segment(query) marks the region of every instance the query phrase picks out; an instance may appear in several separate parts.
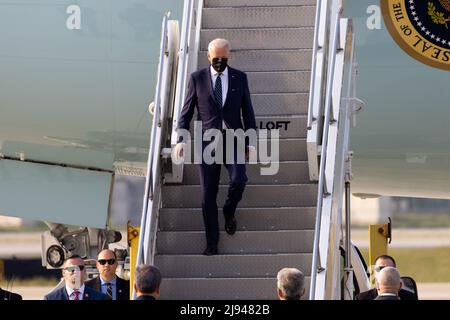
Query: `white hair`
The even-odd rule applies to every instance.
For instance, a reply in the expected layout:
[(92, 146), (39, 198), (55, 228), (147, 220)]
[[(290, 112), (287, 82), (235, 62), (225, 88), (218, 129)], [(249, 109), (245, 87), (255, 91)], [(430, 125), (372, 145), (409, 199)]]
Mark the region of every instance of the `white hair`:
[(282, 292), (286, 300), (299, 300), (304, 292), (304, 275), (301, 271), (296, 268), (283, 268), (278, 272), (277, 277), (277, 286)]
[(210, 52), (215, 48), (225, 48), (229, 50), (230, 50), (230, 44), (228, 40), (221, 38), (216, 38), (209, 43), (208, 48), (208, 52)]

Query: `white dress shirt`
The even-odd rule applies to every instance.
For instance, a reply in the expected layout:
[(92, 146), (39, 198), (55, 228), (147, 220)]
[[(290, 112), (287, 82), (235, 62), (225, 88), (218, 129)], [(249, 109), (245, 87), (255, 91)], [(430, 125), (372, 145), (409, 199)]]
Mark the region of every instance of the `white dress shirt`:
[(383, 293), (379, 295), (382, 296), (395, 296), (396, 298), (397, 295), (393, 293)]
[[(221, 78), (222, 88), (222, 107), (224, 106), (228, 90), (228, 82), (229, 84), (228, 77), (228, 67), (226, 67), (224, 71), (223, 70)], [(210, 69), (211, 73), (212, 85), (213, 90), (214, 90), (216, 82), (218, 76), (218, 72), (211, 66)]]
[[(69, 299), (70, 300), (74, 300), (74, 296), (72, 296), (72, 295), (75, 290), (71, 288), (66, 284), (66, 292), (68, 293)], [(85, 287), (84, 283), (78, 290), (79, 293), (78, 298), (79, 300), (83, 300), (84, 291)]]
[(100, 276), (101, 288), (101, 292), (107, 295), (107, 283), (111, 283), (112, 291), (112, 300), (117, 300), (116, 288), (117, 284), (117, 278), (115, 277), (110, 281), (108, 282), (105, 280)]
[[(226, 100), (228, 89), (229, 84), (228, 67), (226, 67), (224, 71), (223, 70), (221, 78), (222, 84), (222, 108), (224, 105)], [(214, 90), (216, 81), (218, 76), (218, 72), (211, 66), (210, 67), (211, 76), (212, 82), (212, 86), (214, 92)], [(256, 147), (251, 145), (249, 146), (250, 152), (256, 153)], [(223, 120), (223, 128), (229, 128)], [(252, 157), (256, 157), (256, 154), (253, 154)]]
[[(222, 108), (225, 104), (225, 102), (228, 90), (228, 67), (226, 67), (221, 76), (222, 90)], [(212, 83), (213, 92), (214, 90), (217, 78), (219, 73), (211, 66), (210, 68)], [(221, 127), (224, 129), (228, 128), (225, 122), (224, 120)]]

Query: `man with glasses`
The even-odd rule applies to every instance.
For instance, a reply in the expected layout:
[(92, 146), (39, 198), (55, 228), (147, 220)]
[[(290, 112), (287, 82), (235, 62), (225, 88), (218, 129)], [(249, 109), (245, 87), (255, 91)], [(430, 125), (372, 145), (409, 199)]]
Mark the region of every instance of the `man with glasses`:
[[(377, 257), (375, 261), (375, 279), (381, 270), (386, 267), (391, 267), (396, 268), (396, 263), (393, 257), (386, 255), (382, 255)], [(355, 296), (355, 300), (372, 300), (376, 299), (379, 294), (377, 289), (373, 287), (373, 289), (360, 293)], [(409, 290), (400, 289), (398, 296), (399, 296), (401, 300), (418, 300), (418, 298), (415, 294), (408, 291)]]
[(62, 273), (65, 281), (64, 286), (57, 289), (51, 292), (44, 297), (44, 300), (109, 300), (108, 296), (84, 285), (84, 280), (86, 275), (86, 271), (83, 259), (77, 255), (73, 255), (67, 258), (63, 266)]
[(113, 250), (105, 249), (98, 254), (96, 265), (99, 272), (99, 276), (86, 282), (86, 286), (90, 287), (107, 295), (113, 300), (130, 300), (130, 286), (129, 281), (122, 279), (116, 275), (116, 270), (118, 265), (116, 255)]

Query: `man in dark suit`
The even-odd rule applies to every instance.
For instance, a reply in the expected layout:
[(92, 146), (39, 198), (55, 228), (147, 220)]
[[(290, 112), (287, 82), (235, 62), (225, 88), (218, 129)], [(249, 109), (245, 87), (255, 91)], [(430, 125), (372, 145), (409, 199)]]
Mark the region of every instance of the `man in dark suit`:
[(22, 300), (22, 296), (18, 294), (10, 292), (11, 291), (4, 290), (0, 288), (0, 301), (9, 300)]
[(384, 267), (379, 273), (376, 279), (376, 285), (379, 295), (373, 300), (400, 300), (398, 295), (400, 289), (402, 285), (400, 274), (396, 268), (392, 267)]
[[(386, 267), (392, 267), (396, 268), (396, 263), (393, 257), (387, 255), (383, 255), (376, 258), (375, 263), (375, 278), (381, 270)], [(357, 300), (374, 300), (378, 295), (378, 291), (375, 287), (373, 289), (357, 294), (354, 299)], [(418, 300), (418, 296), (408, 291), (401, 288), (398, 295), (401, 300)]]
[(116, 275), (116, 270), (118, 265), (116, 255), (114, 251), (107, 249), (103, 249), (98, 255), (96, 265), (99, 272), (99, 276), (93, 279), (86, 281), (85, 285), (105, 294), (107, 294), (113, 300), (130, 300), (130, 285), (129, 281), (122, 279)]
[(72, 255), (65, 260), (62, 273), (64, 278), (64, 286), (51, 292), (44, 297), (44, 300), (109, 300), (108, 296), (91, 288), (84, 285), (84, 280), (86, 275), (86, 271), (83, 259), (77, 255)]
[(160, 286), (162, 278), (160, 270), (155, 266), (142, 264), (136, 267), (135, 274), (135, 280), (134, 289), (136, 293), (136, 300), (156, 300), (160, 295)]
[[(235, 138), (227, 138), (226, 130), (256, 130), (256, 124), (254, 112), (251, 101), (247, 77), (245, 73), (227, 66), (230, 55), (230, 46), (228, 41), (224, 39), (215, 39), (208, 45), (208, 59), (211, 65), (192, 74), (189, 82), (185, 101), (178, 124), (178, 129), (189, 130), (195, 109), (197, 109), (198, 121), (201, 121), (204, 141), (208, 131), (218, 132), (215, 138), (222, 139), (224, 143), (213, 150), (226, 155), (225, 167), (230, 177), (228, 196), (223, 207), (226, 232), (231, 235), (235, 233), (237, 226), (235, 215), (236, 208), (242, 197), (247, 180), (244, 156), (237, 154), (239, 147), (235, 143)], [(221, 167), (221, 163), (209, 163), (202, 155), (202, 162), (199, 169), (202, 192), (202, 209), (206, 234), (207, 244), (204, 254), (210, 256), (218, 253), (217, 249), (219, 238), (219, 233), (217, 199)], [(185, 146), (180, 140), (174, 149), (175, 160), (183, 157)], [(256, 148), (246, 142), (240, 142), (245, 144), (247, 157), (255, 158)], [(216, 140), (210, 143), (202, 141), (202, 151)], [(233, 156), (225, 146), (232, 143)], [(244, 161), (236, 161), (240, 158)]]

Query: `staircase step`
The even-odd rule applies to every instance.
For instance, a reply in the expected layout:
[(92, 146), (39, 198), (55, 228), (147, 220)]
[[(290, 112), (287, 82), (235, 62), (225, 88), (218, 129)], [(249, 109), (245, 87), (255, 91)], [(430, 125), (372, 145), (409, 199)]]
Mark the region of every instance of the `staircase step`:
[[(238, 208), (235, 215), (237, 220), (237, 231), (255, 231), (298, 230), (314, 229), (316, 216), (316, 207), (286, 207), (284, 208)], [(160, 210), (159, 221), (159, 229), (162, 231), (200, 231), (204, 230), (204, 226), (202, 212), (201, 208), (164, 208)], [(222, 209), (219, 209), (219, 225), (223, 231), (224, 219)]]
[(205, 0), (204, 7), (208, 8), (215, 7), (240, 7), (263, 6), (289, 6), (310, 5), (315, 5), (318, 0), (253, 0), (249, 1), (235, 0)]
[[(245, 72), (256, 71), (288, 71), (311, 70), (312, 50), (310, 49), (291, 49), (289, 50), (232, 50), (232, 51), (229, 61), (229, 65)], [(198, 57), (199, 67), (206, 67), (210, 65), (207, 56), (207, 51), (200, 51)]]
[(314, 26), (315, 18), (315, 6), (277, 7), (267, 7), (234, 7), (204, 8), (202, 18), (202, 28), (208, 29), (215, 28), (258, 28), (289, 27)]
[[(221, 278), (217, 279), (197, 278), (164, 278), (161, 284), (161, 300), (277, 300), (277, 280), (274, 276), (270, 278)], [(310, 277), (305, 277), (305, 282), (306, 292), (301, 299), (308, 299), (310, 283)]]
[[(278, 139), (279, 154), (279, 161), (307, 161), (306, 139), (302, 138), (300, 139), (290, 138), (288, 139)], [(263, 145), (267, 145), (268, 154), (273, 154), (274, 150), (270, 149), (275, 147), (275, 145), (272, 146), (272, 141), (264, 139), (259, 139), (258, 144), (258, 148)], [(191, 150), (194, 148), (192, 139), (189, 143)], [(193, 156), (191, 156), (192, 162), (193, 160)]]
[(245, 50), (254, 49), (310, 49), (313, 45), (313, 37), (314, 29), (311, 27), (299, 27), (297, 28), (275, 28), (253, 29), (205, 29), (201, 30), (201, 42), (200, 50), (207, 50), (209, 42), (216, 38), (224, 38), (230, 41), (232, 50), (247, 49)]
[[(221, 232), (218, 248), (219, 254), (243, 254), (294, 253), (311, 253), (313, 248), (314, 230), (288, 230), (286, 231), (245, 231), (237, 232), (231, 236), (225, 232)], [(201, 254), (206, 247), (206, 239), (204, 231), (180, 232), (170, 232), (162, 231), (158, 233), (156, 244), (157, 254)]]
[(245, 255), (217, 255), (213, 256), (195, 255), (156, 255), (154, 264), (164, 271), (164, 278), (219, 278), (276, 277), (279, 270), (287, 266), (295, 267), (300, 270), (304, 270), (304, 275), (310, 275), (311, 264), (312, 260), (312, 254), (307, 253), (301, 254)]
[[(257, 128), (270, 130), (277, 129), (279, 130), (279, 138), (306, 138), (307, 134), (307, 116), (305, 115), (273, 116), (260, 116), (256, 115), (256, 122)], [(190, 131), (192, 136), (194, 133), (194, 121), (192, 121)]]
[(284, 71), (280, 72), (247, 72), (250, 92), (254, 93), (305, 93), (309, 91), (309, 86), (311, 73), (308, 71)]
[[(245, 189), (243, 198), (239, 203), (239, 207), (281, 207), (297, 206), (310, 207), (316, 205), (317, 193), (317, 184), (292, 184), (290, 185), (247, 185)], [(162, 207), (180, 207), (197, 208), (201, 207), (201, 197), (202, 191), (200, 185), (167, 185), (163, 187), (162, 198)], [(227, 185), (219, 185), (218, 204), (223, 205), (227, 195), (228, 189)]]
[[(280, 184), (303, 183), (310, 183), (309, 176), (308, 163), (305, 161), (301, 162), (282, 162), (278, 163), (279, 167), (279, 172), (275, 175), (261, 175), (261, 164), (248, 164), (246, 173), (250, 183), (259, 184)], [(184, 174), (183, 183), (188, 185), (200, 183), (198, 165), (191, 164), (184, 166)], [(229, 180), (228, 172), (225, 167), (222, 167), (221, 172), (221, 184), (228, 184)]]
[[(280, 161), (288, 161), (297, 160), (302, 161), (307, 160), (306, 139), (279, 139), (279, 149)], [(267, 144), (267, 141), (261, 140), (259, 143), (260, 146), (263, 143)], [(269, 142), (268, 149), (269, 151), (271, 147), (271, 145)]]
[(309, 94), (307, 93), (273, 93), (271, 94), (252, 94), (252, 102), (254, 110), (257, 115), (287, 115), (298, 114), (307, 115), (307, 113)]
[(269, 130), (278, 129), (280, 138), (306, 138), (307, 134), (307, 116), (297, 115), (292, 116), (256, 116), (256, 124), (259, 129), (265, 129)]

